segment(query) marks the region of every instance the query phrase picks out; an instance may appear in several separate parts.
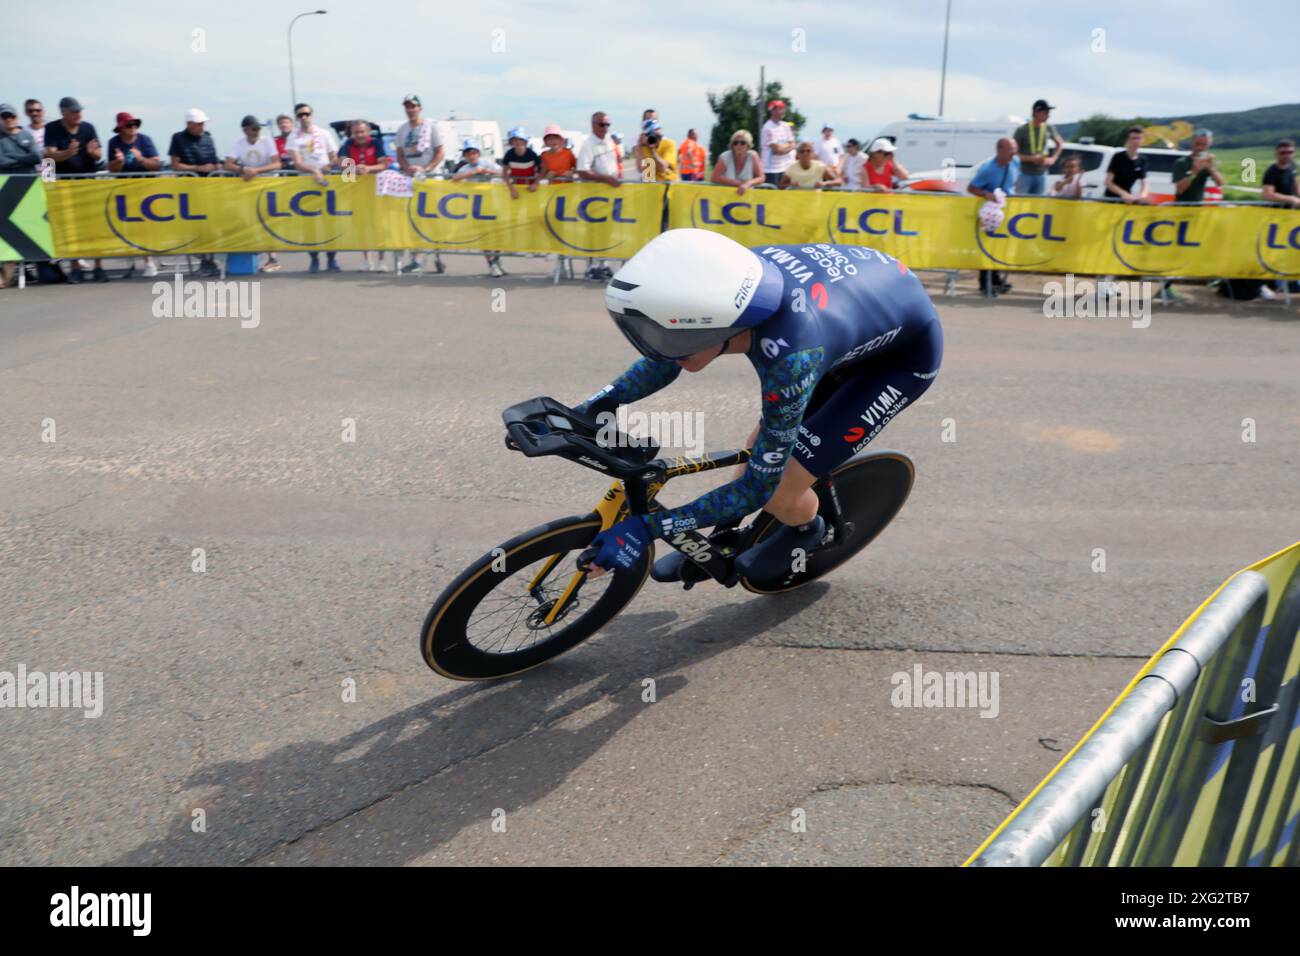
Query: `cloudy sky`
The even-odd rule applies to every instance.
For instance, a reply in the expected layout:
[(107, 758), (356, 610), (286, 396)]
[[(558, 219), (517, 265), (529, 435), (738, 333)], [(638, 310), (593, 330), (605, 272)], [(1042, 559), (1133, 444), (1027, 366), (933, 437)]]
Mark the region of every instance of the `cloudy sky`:
[[(377, 121), (401, 120), (401, 95), (418, 92), (429, 115), (492, 118), (505, 127), (522, 122), (535, 135), (546, 122), (585, 130), (592, 108), (608, 110), (617, 130), (632, 131), (643, 107), (656, 107), (674, 139), (696, 125), (706, 137), (712, 121), (704, 93), (739, 83), (755, 86), (761, 63), (817, 128), (831, 120), (843, 138), (868, 136), (910, 112), (937, 112), (945, 0), (778, 2), (718, 0), (634, 2), (437, 2), (320, 0), (329, 14), (302, 18), (293, 31), (297, 91), (326, 121), (360, 115)], [(954, 0), (945, 113), (956, 120), (1022, 116), (1039, 95), (1059, 105), (1057, 121), (1073, 121), (1098, 110), (1120, 115), (1175, 115), (1300, 101), (1300, 69), (1296, 64), (1295, 0), (1084, 1)], [(56, 14), (10, 20), (0, 67), (0, 98), (20, 106), (28, 95), (42, 99), (53, 118), (61, 95), (75, 94), (105, 137), (116, 111), (126, 109), (144, 118), (144, 131), (164, 139), (180, 127), (185, 108), (198, 105), (209, 112), (219, 145), (234, 137), (242, 115), (271, 116), (291, 106), (286, 31), (291, 17), (316, 6), (283, 0), (83, 2), (64, 0)]]

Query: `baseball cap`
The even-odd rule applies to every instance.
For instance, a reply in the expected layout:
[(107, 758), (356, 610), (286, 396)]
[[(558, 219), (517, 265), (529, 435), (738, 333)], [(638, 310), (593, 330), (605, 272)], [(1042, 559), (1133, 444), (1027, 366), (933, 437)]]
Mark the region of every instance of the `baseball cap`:
[(208, 118), (206, 114), (203, 110), (196, 108), (192, 108), (187, 111), (185, 119), (187, 123), (204, 123), (208, 122)]
[(261, 128), (262, 125), (255, 115), (249, 114), (242, 119), (240, 124), (241, 128), (247, 128), (252, 127)]
[(821, 129), (824, 131), (827, 130), (834, 130), (834, 125), (828, 122), (824, 123)]
[(408, 94), (403, 99), (403, 104), (412, 103), (418, 107), (422, 107), (421, 101), (418, 95), (414, 94)]
[(869, 145), (868, 152), (884, 151), (890, 153), (897, 151), (895, 145), (888, 139), (884, 137), (878, 137)]
[(657, 120), (653, 119), (646, 119), (642, 125), (642, 133), (649, 133), (658, 131), (662, 129), (661, 123)]
[(114, 132), (119, 132), (126, 126), (134, 124), (137, 127), (141, 125), (141, 120), (125, 110), (116, 114), (116, 124), (114, 128)]
[(74, 97), (66, 96), (59, 101), (59, 109), (75, 112), (82, 111), (82, 107), (78, 100)]
[(767, 103), (767, 109), (770, 111), (778, 107), (785, 107), (786, 103), (782, 100), (778, 99), (773, 99)]
[(7, 103), (0, 103), (0, 115), (9, 114), (16, 116), (18, 115), (15, 107)]
[(1033, 107), (1033, 111), (1042, 110), (1046, 110), (1050, 111), (1056, 108), (1048, 104), (1046, 100), (1042, 99), (1039, 99), (1034, 102)]

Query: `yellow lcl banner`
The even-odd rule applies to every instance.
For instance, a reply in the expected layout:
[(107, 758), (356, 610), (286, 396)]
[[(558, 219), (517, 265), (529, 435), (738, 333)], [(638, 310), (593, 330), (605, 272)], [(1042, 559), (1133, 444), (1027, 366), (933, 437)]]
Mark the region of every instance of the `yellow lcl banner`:
[(696, 227), (720, 232), (748, 246), (819, 242), (866, 245), (890, 254), (919, 269), (1000, 269), (1095, 275), (1131, 275), (1258, 278), (1300, 276), (1300, 212), (1273, 208), (1217, 206), (1195, 207), (1139, 206), (1026, 197), (1009, 199), (1003, 224), (991, 236), (978, 227), (978, 210), (982, 201), (970, 196), (753, 190), (738, 195), (735, 190), (674, 185), (669, 192), (669, 228)]
[(694, 226), (720, 232), (750, 246), (827, 242), (866, 245), (893, 254), (914, 268), (1001, 269), (1060, 273), (1208, 277), (1300, 278), (1300, 211), (1259, 207), (1147, 207), (1035, 198), (1010, 198), (1003, 226), (990, 235), (978, 228), (979, 199), (936, 195), (754, 190), (738, 196), (732, 188), (679, 184), (574, 184), (545, 186), (512, 199), (505, 184), (423, 183), (410, 199), (375, 195), (373, 179), (330, 177), (326, 188), (305, 177), (240, 180), (160, 177), (148, 179), (64, 180), (45, 185), (56, 254), (64, 258), (154, 253), (428, 248), (533, 252), (626, 259), (659, 232), (666, 193), (669, 228)]
[(491, 250), (627, 258), (660, 231), (665, 185), (611, 187), (600, 184), (556, 184), (531, 192), (521, 187), (513, 200), (505, 184), (430, 182), (417, 185), (411, 198), (376, 195), (374, 178), (362, 176), (350, 182), (334, 175), (323, 188), (309, 177), (281, 177), (250, 180), (179, 177), (57, 181), (47, 185), (47, 201), (57, 256), (66, 258), (202, 252), (439, 249)]

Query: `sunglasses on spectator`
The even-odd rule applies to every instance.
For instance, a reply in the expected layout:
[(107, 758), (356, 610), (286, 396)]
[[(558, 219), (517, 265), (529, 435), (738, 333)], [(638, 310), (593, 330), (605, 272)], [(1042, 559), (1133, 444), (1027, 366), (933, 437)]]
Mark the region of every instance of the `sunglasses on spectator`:
[(601, 127), (608, 127), (612, 124), (609, 122), (601, 122), (594, 125)]
[(310, 116), (313, 114), (309, 111), (303, 111), (305, 112), (300, 112), (296, 114), (297, 118), (301, 118)]
[(43, 112), (43, 108), (36, 107), (38, 108), (30, 108), (26, 110), (28, 115), (38, 114)]
[(0, 119), (9, 118), (17, 118), (17, 114), (11, 112), (7, 112), (0, 113)]
[(1280, 155), (1289, 155), (1294, 153), (1296, 149), (1290, 148), (1277, 150)]

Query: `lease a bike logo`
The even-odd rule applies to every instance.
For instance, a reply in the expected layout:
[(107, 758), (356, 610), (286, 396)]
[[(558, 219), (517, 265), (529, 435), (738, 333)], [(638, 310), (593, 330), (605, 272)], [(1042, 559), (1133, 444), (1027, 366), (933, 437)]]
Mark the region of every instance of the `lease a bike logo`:
[(895, 236), (900, 237), (915, 237), (921, 235), (921, 230), (910, 226), (903, 208), (874, 207), (855, 209), (848, 205), (840, 205), (832, 208), (828, 215), (826, 228), (829, 240), (833, 243), (862, 243), (869, 237)]
[(715, 198), (701, 198), (694, 201), (690, 208), (691, 226), (695, 228), (724, 227), (752, 227), (779, 230), (784, 228), (774, 220), (772, 213), (767, 205), (760, 201), (751, 202), (742, 200), (720, 201)]
[(1264, 222), (1259, 230), (1256, 241), (1256, 255), (1261, 267), (1276, 275), (1288, 277), (1300, 276), (1300, 224), (1297, 224), (1295, 216), (1278, 217)]
[(549, 197), (544, 208), (544, 223), (551, 236), (566, 247), (584, 253), (600, 253), (612, 250), (626, 242), (626, 237), (607, 242), (617, 233), (610, 229), (610, 224), (635, 224), (638, 220), (624, 208), (625, 198), (600, 194), (584, 195), (576, 191), (563, 190)]
[(303, 188), (295, 185), (281, 186), (276, 185), (259, 193), (257, 200), (257, 215), (259, 223), (266, 233), (285, 244), (307, 248), (323, 246), (340, 238), (346, 233), (351, 210), (347, 209), (339, 193), (328, 187)]
[(412, 229), (427, 242), (445, 246), (467, 246), (481, 241), (487, 233), (489, 223), (497, 222), (498, 217), (491, 209), (493, 194), (483, 191), (462, 191), (442, 192), (431, 186), (418, 189), (407, 201), (407, 217)]
[(136, 197), (135, 191), (125, 184), (110, 191), (106, 199), (104, 213), (108, 227), (119, 240), (135, 249), (152, 254), (170, 253), (187, 247), (198, 241), (203, 227), (198, 225), (209, 218), (202, 210), (197, 197), (184, 192), (158, 191)]
[(1196, 249), (1202, 245), (1198, 233), (1197, 217), (1206, 218), (1201, 210), (1193, 208), (1161, 210), (1161, 218), (1150, 219), (1126, 216), (1118, 222), (1112, 233), (1112, 249), (1117, 259), (1133, 272), (1160, 275), (1173, 275), (1183, 270)]
[(986, 233), (980, 226), (978, 216), (974, 220), (975, 235), (978, 246), (985, 256), (1001, 265), (1024, 268), (1043, 265), (1050, 262), (1064, 252), (1068, 237), (1062, 225), (1055, 220), (1055, 214), (1026, 211), (1011, 213), (1008, 205), (1009, 213), (1000, 227), (992, 233)]

